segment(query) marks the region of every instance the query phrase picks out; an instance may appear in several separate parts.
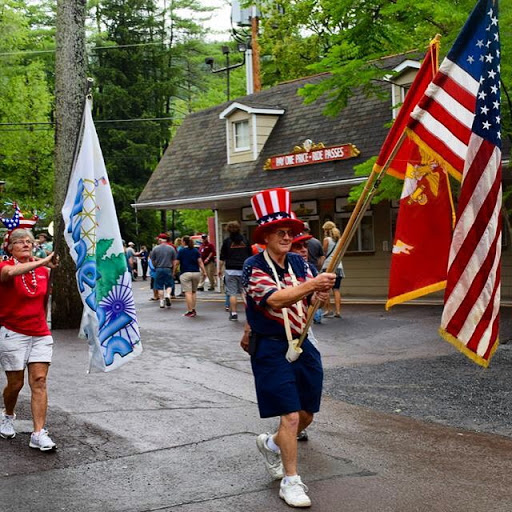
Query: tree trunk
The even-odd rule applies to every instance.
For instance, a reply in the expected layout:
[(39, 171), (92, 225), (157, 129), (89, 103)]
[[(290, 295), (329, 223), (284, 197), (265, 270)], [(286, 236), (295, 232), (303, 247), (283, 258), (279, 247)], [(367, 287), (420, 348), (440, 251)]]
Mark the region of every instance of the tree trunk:
[(86, 0), (57, 0), (56, 42), (55, 119), (56, 124), (55, 163), (55, 190), (54, 197), (55, 219), (54, 217), (56, 251), (60, 257), (60, 266), (54, 271), (52, 299), (52, 329), (77, 328), (80, 324), (83, 306), (76, 285), (75, 266), (63, 237), (63, 224), (61, 212), (67, 191), (67, 186), (72, 167), (76, 143), (80, 130), (86, 85), (85, 24)]

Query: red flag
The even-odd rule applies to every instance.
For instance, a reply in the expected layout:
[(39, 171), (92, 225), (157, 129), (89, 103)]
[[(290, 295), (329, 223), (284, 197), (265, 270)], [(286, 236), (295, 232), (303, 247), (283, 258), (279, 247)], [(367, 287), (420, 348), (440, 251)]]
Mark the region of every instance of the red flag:
[(449, 180), (446, 172), (434, 161), (428, 161), (415, 146), (409, 160), (400, 202), (391, 262), (388, 298), (386, 309), (398, 304), (445, 288), (448, 258), (453, 226), (453, 208)]
[[(406, 95), (402, 106), (381, 148), (381, 150), (373, 169), (374, 173), (380, 171), (386, 164), (404, 131), (407, 125), (410, 114), (421, 98), (437, 71), (438, 65), (439, 35), (435, 37), (431, 42), (422, 64), (409, 90)], [(400, 179), (404, 180), (409, 156), (414, 149), (414, 144), (406, 138), (397, 153), (389, 164), (387, 173), (392, 175)]]
[(440, 330), (441, 335), (478, 364), (486, 367), (498, 345), (500, 289), (501, 233), (501, 164), (500, 71), (500, 55), (497, 2), (490, 0), (480, 0), (476, 6), (424, 96), (412, 114), (408, 127), (408, 134), (446, 168), (455, 175), (462, 175), (462, 183), (457, 212), (457, 221), (450, 250), (445, 301)]

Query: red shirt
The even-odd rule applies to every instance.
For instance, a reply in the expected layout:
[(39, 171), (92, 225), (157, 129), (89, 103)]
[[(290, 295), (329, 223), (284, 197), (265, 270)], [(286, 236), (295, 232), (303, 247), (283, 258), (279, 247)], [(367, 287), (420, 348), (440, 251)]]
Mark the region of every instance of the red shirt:
[(202, 259), (204, 263), (208, 263), (212, 261), (214, 261), (216, 255), (215, 248), (213, 244), (209, 242), (202, 242), (199, 248), (199, 252)]
[[(37, 285), (34, 294), (29, 293), (24, 283), (23, 278), (29, 290), (33, 293), (32, 273), (17, 276), (4, 282), (0, 282), (0, 324), (12, 331), (29, 336), (43, 336), (51, 334), (46, 321), (45, 303), (46, 293), (48, 288), (49, 272), (46, 267), (37, 267), (35, 271)], [(15, 261), (11, 259), (0, 263), (0, 270), (7, 265), (14, 265)]]

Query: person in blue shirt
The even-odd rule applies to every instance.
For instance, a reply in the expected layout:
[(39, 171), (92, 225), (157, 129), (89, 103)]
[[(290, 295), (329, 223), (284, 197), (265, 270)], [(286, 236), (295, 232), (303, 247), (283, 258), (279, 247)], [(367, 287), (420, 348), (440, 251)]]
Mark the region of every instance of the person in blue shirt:
[(178, 253), (177, 259), (174, 264), (176, 268), (178, 261), (180, 265), (180, 281), (182, 290), (185, 294), (185, 298), (187, 307), (187, 311), (183, 316), (190, 317), (195, 317), (197, 314), (196, 310), (197, 290), (201, 277), (206, 275), (205, 268), (198, 249), (194, 247), (194, 243), (190, 236), (184, 236), (183, 239), (184, 244), (182, 249)]

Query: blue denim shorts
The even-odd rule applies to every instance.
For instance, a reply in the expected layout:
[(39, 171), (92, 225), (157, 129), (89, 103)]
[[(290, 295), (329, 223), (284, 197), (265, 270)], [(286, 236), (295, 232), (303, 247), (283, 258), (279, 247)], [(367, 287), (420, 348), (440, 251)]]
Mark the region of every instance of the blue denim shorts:
[(303, 352), (295, 362), (291, 363), (287, 361), (285, 357), (288, 346), (286, 339), (275, 339), (262, 337), (258, 340), (256, 352), (251, 358), (252, 368), (255, 382), (260, 418), (274, 417), (302, 410), (312, 413), (318, 412), (320, 407), (323, 379), (323, 371), (320, 353), (307, 338), (302, 345)]
[(172, 276), (171, 270), (168, 268), (157, 268), (155, 271), (155, 277), (154, 282), (156, 290), (164, 290), (168, 288), (172, 288), (174, 285), (174, 280)]

